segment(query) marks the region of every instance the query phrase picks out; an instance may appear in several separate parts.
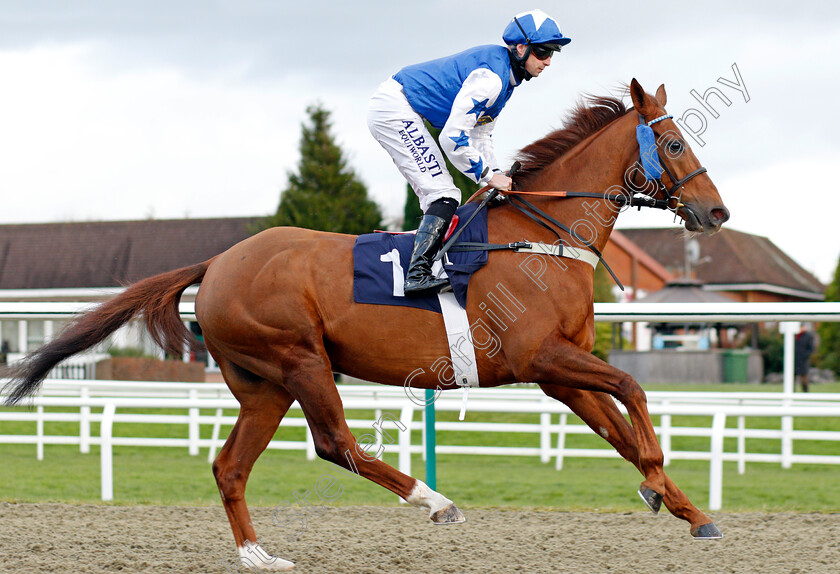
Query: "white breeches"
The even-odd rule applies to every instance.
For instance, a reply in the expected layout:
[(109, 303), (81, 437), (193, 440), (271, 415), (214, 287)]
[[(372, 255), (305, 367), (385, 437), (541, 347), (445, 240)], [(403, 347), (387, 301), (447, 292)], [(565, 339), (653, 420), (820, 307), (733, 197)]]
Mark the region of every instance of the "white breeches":
[(420, 200), (420, 206), (424, 214), (434, 201), (444, 198), (451, 198), (460, 203), (462, 193), (454, 184), (453, 180), (446, 167), (444, 156), (434, 139), (425, 126), (424, 120), (410, 105), (406, 98), (401, 85), (392, 77), (381, 84), (370, 100), (367, 119), (369, 128), (373, 136), (389, 154), (402, 175), (409, 183)]

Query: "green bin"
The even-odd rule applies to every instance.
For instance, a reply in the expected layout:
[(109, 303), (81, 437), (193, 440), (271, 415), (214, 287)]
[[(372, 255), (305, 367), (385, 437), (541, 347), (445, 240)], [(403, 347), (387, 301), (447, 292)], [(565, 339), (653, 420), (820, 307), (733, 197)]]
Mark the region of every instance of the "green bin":
[(748, 350), (733, 349), (724, 351), (723, 356), (723, 382), (728, 383), (746, 383), (748, 380), (748, 359), (750, 354)]

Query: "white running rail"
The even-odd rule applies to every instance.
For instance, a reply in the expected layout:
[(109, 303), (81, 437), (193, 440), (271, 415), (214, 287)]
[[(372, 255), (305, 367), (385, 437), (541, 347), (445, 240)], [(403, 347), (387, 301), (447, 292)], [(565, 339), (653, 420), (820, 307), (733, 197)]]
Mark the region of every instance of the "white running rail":
[[(210, 461), (221, 444), (220, 428), (235, 423), (238, 404), (223, 384), (52, 380), (45, 382), (42, 394), (31, 401), (37, 409), (0, 411), (0, 421), (36, 421), (36, 435), (0, 435), (0, 443), (36, 444), (37, 459), (43, 459), (46, 444), (79, 444), (82, 452), (88, 452), (91, 444), (101, 446), (102, 500), (113, 499), (112, 450), (114, 446), (186, 447), (193, 456), (206, 447)], [(785, 420), (794, 417), (840, 417), (840, 395), (828, 393), (795, 393), (792, 398), (781, 393), (648, 392), (648, 408), (652, 415), (662, 416), (657, 430), (666, 460), (710, 460), (709, 510), (722, 508), (723, 461), (736, 461), (739, 473), (745, 472), (747, 462), (778, 463), (787, 468), (795, 463), (840, 464), (840, 456), (794, 454), (794, 440), (840, 442), (840, 432), (795, 430), (783, 424), (781, 430), (748, 428), (744, 421), (750, 417), (779, 417)], [(569, 421), (570, 409), (533, 388), (471, 389), (470, 412), (530, 413), (539, 416), (536, 423), (437, 422), (437, 431), (534, 433), (535, 447), (464, 446), (445, 444), (439, 434), (437, 452), (463, 455), (538, 456), (545, 462), (555, 459), (555, 468), (561, 470), (566, 457), (618, 457), (611, 447), (584, 449), (566, 447), (566, 437), (571, 434), (593, 434), (587, 426)], [(350, 428), (370, 430), (384, 412), (410, 430), (422, 430), (422, 406), (409, 399), (402, 388), (370, 385), (338, 385), (346, 411), (375, 411), (374, 419), (349, 419)], [(383, 434), (376, 433), (375, 450), (398, 453), (399, 469), (406, 474), (411, 474), (411, 455), (425, 452), (423, 442), (412, 444), (410, 432), (400, 432), (395, 423), (389, 423), (391, 444), (383, 444)], [(114, 436), (113, 425), (126, 422), (156, 424), (185, 424), (185, 438), (161, 438)], [(679, 451), (670, 448), (673, 436), (709, 437), (709, 450)], [(271, 441), (269, 449), (304, 450), (310, 459), (315, 459), (314, 444), (308, 431), (304, 441)], [(781, 447), (779, 453), (751, 453), (746, 451), (746, 439), (780, 439)], [(79, 422), (79, 436), (60, 436), (45, 434), (44, 422)], [(460, 391), (444, 392), (435, 403), (437, 412), (458, 412), (461, 407)], [(689, 427), (672, 424), (672, 416), (711, 416), (711, 426)], [(283, 422), (284, 426), (307, 427), (296, 402)], [(725, 452), (723, 446), (725, 437), (737, 437), (737, 451)], [(211, 425), (211, 439), (200, 439), (200, 426)], [(166, 414), (143, 412), (158, 409), (184, 410), (184, 414)], [(50, 412), (53, 407), (77, 407), (79, 412)], [(91, 436), (90, 423), (100, 422), (100, 436)], [(726, 428), (727, 417), (736, 417), (738, 428)], [(833, 444), (827, 451), (840, 452)]]

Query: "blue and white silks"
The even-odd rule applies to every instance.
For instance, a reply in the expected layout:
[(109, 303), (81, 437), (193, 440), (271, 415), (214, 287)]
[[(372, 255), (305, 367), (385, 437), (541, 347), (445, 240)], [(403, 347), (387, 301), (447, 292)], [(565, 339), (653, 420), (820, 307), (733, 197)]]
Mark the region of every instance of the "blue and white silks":
[(493, 149), (491, 138), (496, 119), (519, 83), (513, 73), (507, 48), (497, 45), (484, 45), (454, 55), (406, 67), (393, 76), (402, 86), (407, 100), (413, 109), (435, 127), (442, 130), (439, 141), (446, 155), (458, 170), (470, 176), (479, 184), (486, 184), (495, 171), (501, 171)]

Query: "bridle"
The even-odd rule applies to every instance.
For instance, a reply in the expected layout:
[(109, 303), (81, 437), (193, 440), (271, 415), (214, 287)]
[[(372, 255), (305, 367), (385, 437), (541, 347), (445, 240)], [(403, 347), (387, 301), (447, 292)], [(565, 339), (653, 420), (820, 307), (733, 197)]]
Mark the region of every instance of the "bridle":
[[(655, 135), (652, 128), (653, 125), (667, 119), (674, 117), (667, 113), (646, 123), (643, 116), (639, 113), (639, 124), (637, 128), (637, 140), (640, 146), (640, 160), (647, 180), (652, 180), (656, 182), (659, 190), (665, 198), (666, 208), (676, 211), (680, 207), (686, 207), (679, 201), (685, 184), (697, 176), (707, 172), (706, 168), (701, 166), (681, 179), (677, 178), (662, 159), (655, 141)], [(662, 174), (664, 170), (672, 184), (669, 189), (662, 181)], [(679, 195), (674, 194), (679, 190)]]
[[(616, 202), (619, 206), (644, 207), (663, 210), (668, 209), (675, 212), (682, 207), (688, 207), (680, 201), (684, 185), (697, 176), (707, 172), (706, 168), (701, 166), (682, 178), (677, 178), (662, 159), (656, 144), (656, 138), (652, 128), (654, 124), (673, 117), (667, 114), (646, 122), (640, 113), (637, 129), (637, 140), (640, 146), (639, 161), (647, 181), (655, 181), (658, 191), (665, 199), (659, 199), (644, 193), (618, 193), (612, 194), (588, 192), (562, 191), (527, 191), (511, 190), (502, 192), (506, 196), (535, 196), (565, 198), (593, 198)], [(671, 183), (669, 188), (662, 180), (663, 172), (667, 175)], [(484, 188), (471, 197), (469, 201), (489, 189)], [(638, 170), (634, 170), (632, 177), (636, 177)], [(644, 187), (631, 182), (638, 189)]]

